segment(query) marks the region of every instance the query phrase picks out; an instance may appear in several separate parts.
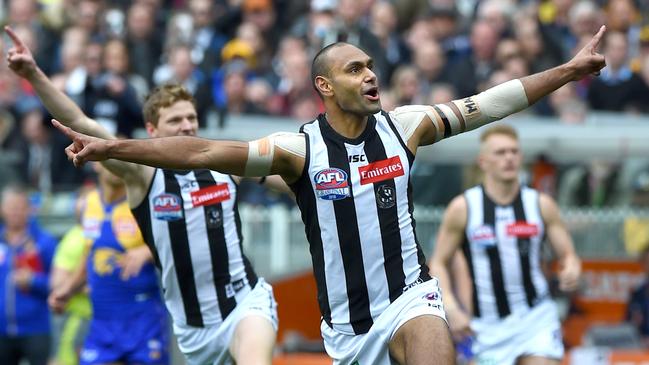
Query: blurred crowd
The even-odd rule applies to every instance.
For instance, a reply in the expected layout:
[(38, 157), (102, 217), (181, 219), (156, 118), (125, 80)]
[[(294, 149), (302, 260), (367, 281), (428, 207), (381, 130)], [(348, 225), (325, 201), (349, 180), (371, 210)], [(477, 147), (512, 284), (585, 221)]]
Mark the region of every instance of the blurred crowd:
[[(40, 68), (89, 115), (113, 133), (127, 137), (143, 126), (142, 103), (149, 90), (164, 83), (180, 83), (194, 94), (201, 128), (216, 128), (226, 115), (248, 114), (289, 117), (305, 123), (324, 110), (310, 80), (311, 57), (324, 45), (343, 40), (360, 46), (373, 57), (380, 83), (383, 109), (390, 110), (403, 104), (436, 104), (471, 95), (507, 80), (538, 72), (567, 61), (605, 23), (608, 28), (601, 50), (608, 63), (600, 76), (564, 86), (528, 111), (540, 116), (553, 116), (565, 123), (582, 123), (591, 110), (636, 114), (649, 113), (649, 0), (143, 0), (0, 0), (0, 23), (10, 25), (32, 51)], [(76, 190), (93, 176), (91, 168), (75, 169), (62, 152), (69, 141), (50, 127), (48, 114), (28, 83), (14, 75), (3, 61), (0, 65), (0, 188), (13, 181), (42, 193)], [(9, 244), (0, 246), (0, 283), (12, 283), (10, 292), (22, 303), (22, 311), (2, 306), (4, 336), (26, 335), (34, 348), (47, 350), (50, 332), (46, 302), (48, 276), (53, 262), (55, 240), (29, 221), (29, 204), (26, 192), (14, 186), (3, 193), (2, 218), (4, 225), (0, 233)], [(600, 161), (562, 169), (540, 155), (529, 171), (528, 183), (555, 196), (561, 205), (604, 207), (626, 201), (637, 207), (649, 207), (649, 163), (642, 161), (630, 170), (643, 172), (635, 176), (617, 164)], [(460, 166), (420, 164), (413, 169), (414, 199), (423, 204), (445, 204), (471, 180)], [(253, 188), (249, 195), (254, 202), (269, 203), (268, 195)], [(628, 225), (628, 237), (637, 237), (647, 223)], [(31, 351), (35, 363), (42, 363), (48, 352)], [(5, 34), (0, 40), (4, 55), (12, 43)], [(17, 268), (9, 264), (19, 258)], [(80, 317), (90, 315), (82, 308)], [(17, 348), (30, 344), (12, 343)]]
[[(531, 109), (534, 114), (556, 116), (566, 123), (581, 123), (590, 109), (642, 114), (648, 111), (649, 84), (649, 1), (643, 0), (460, 0), (134, 0), (5, 0), (0, 18), (4, 24), (11, 25), (32, 51), (39, 65), (86, 113), (112, 131), (127, 137), (142, 125), (141, 102), (153, 86), (171, 82), (181, 83), (195, 94), (201, 127), (215, 128), (207, 120), (222, 120), (223, 115), (250, 114), (285, 116), (308, 122), (323, 109), (310, 81), (310, 59), (324, 45), (337, 41), (347, 41), (363, 47), (374, 59), (381, 86), (382, 103), (386, 111), (403, 104), (433, 104), (467, 96), (504, 81), (537, 72), (564, 62), (605, 23), (608, 28), (602, 49), (608, 65), (599, 78), (570, 83)], [(75, 188), (87, 178), (88, 171), (72, 169), (61, 152), (67, 141), (48, 127), (48, 116), (28, 84), (15, 76), (4, 64), (0, 68), (0, 165), (3, 171), (0, 182), (17, 179), (40, 191), (48, 192)], [(5, 34), (2, 44), (5, 51), (12, 45)]]

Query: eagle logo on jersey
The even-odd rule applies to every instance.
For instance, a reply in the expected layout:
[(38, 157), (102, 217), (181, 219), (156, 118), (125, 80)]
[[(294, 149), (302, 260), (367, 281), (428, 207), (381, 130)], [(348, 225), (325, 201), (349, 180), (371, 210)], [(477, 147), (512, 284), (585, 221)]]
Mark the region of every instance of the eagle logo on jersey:
[(317, 172), (314, 177), (315, 186), (315, 190), (317, 197), (326, 200), (341, 200), (350, 196), (350, 191), (347, 179), (348, 176), (346, 172), (337, 168), (327, 168)]
[(171, 221), (179, 220), (183, 218), (183, 211), (180, 197), (177, 196), (177, 195), (165, 193), (157, 196), (153, 198), (153, 213), (155, 218), (160, 220)]
[(495, 232), (492, 226), (488, 225), (482, 225), (472, 230), (470, 237), (471, 242), (477, 245), (485, 247), (492, 246), (496, 245), (496, 240), (497, 240)]
[(100, 276), (104, 276), (111, 275), (116, 267), (118, 267), (118, 263), (122, 255), (119, 251), (109, 248), (100, 248), (95, 251), (93, 258), (93, 266), (95, 273)]

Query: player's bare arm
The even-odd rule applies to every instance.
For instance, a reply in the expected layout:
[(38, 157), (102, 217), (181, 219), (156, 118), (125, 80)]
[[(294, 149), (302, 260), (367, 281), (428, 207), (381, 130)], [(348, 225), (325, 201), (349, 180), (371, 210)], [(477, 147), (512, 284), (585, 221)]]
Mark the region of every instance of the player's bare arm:
[(209, 140), (197, 137), (179, 136), (138, 140), (134, 139), (124, 140), (107, 140), (86, 135), (76, 132), (53, 119), (53, 125), (70, 138), (74, 142), (66, 149), (66, 153), (76, 166), (80, 166), (89, 161), (104, 161), (108, 159), (114, 159), (166, 169), (208, 169), (227, 174), (248, 177), (257, 177), (278, 174), (288, 183), (295, 182), (302, 172), (304, 159), (278, 146), (272, 135), (250, 142)]
[[(13, 72), (27, 80), (32, 86), (48, 111), (63, 124), (77, 131), (93, 136), (106, 139), (115, 139), (112, 135), (94, 120), (86, 116), (80, 108), (68, 97), (54, 86), (50, 79), (43, 73), (36, 63), (31, 52), (10, 27), (6, 26), (4, 30), (13, 42), (13, 46), (8, 50), (6, 59), (9, 67)], [(125, 180), (129, 188), (129, 201), (139, 203), (142, 199), (148, 183), (153, 175), (153, 170), (147, 167), (132, 164), (114, 160), (110, 160), (103, 163), (111, 172)]]
[(564, 291), (573, 291), (578, 288), (581, 271), (581, 261), (575, 251), (573, 241), (563, 221), (560, 216), (560, 211), (555, 201), (550, 197), (545, 194), (540, 194), (540, 202), (541, 213), (546, 226), (546, 233), (551, 245), (559, 260), (560, 265), (559, 278), (560, 289)]
[(458, 300), (453, 293), (449, 268), (456, 253), (463, 239), (464, 232), (467, 222), (467, 206), (466, 201), (463, 196), (458, 196), (451, 201), (444, 215), (437, 237), (434, 253), (430, 263), (432, 275), (438, 278), (440, 288), (443, 294), (444, 308), (448, 316), (449, 324), (452, 333), (455, 338), (459, 340), (471, 334), (470, 325), (470, 317), (462, 309)]
[(597, 75), (605, 65), (604, 56), (596, 52), (606, 29), (603, 25), (597, 33), (584, 48), (579, 51), (570, 61), (554, 68), (519, 79), (509, 81), (491, 88), (479, 94), (459, 100), (454, 100), (448, 103), (422, 107), (422, 120), (408, 143), (408, 147), (412, 150), (419, 146), (428, 145), (457, 134), (472, 130), (520, 111), (526, 108), (570, 81), (579, 80), (589, 75)]

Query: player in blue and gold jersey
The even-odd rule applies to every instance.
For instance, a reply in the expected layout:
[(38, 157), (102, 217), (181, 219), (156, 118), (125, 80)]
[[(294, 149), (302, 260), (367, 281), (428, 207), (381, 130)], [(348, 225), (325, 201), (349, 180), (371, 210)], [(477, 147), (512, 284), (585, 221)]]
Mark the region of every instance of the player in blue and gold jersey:
[(98, 174), (99, 188), (87, 194), (85, 207), (82, 213), (82, 225), (87, 244), (87, 265), (79, 270), (70, 284), (52, 293), (50, 297), (50, 304), (54, 310), (59, 310), (71, 295), (82, 288), (83, 283), (87, 281), (93, 313), (88, 334), (80, 355), (80, 364), (134, 363), (141, 364), (168, 364), (168, 330), (166, 322), (166, 315), (160, 294), (157, 277), (150, 250), (144, 241), (137, 224), (131, 213), (126, 200), (126, 192), (122, 181), (97, 163), (95, 168)]

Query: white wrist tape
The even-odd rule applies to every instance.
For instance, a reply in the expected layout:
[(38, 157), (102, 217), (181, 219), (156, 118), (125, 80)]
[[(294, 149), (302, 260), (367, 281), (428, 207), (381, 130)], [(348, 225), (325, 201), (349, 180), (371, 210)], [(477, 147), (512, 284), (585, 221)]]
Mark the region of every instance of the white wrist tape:
[(247, 160), (244, 174), (248, 177), (269, 175), (272, 164), (274, 152), (274, 139), (272, 135), (248, 143), (248, 158)]
[(451, 128), (452, 135), (460, 132), (472, 130), (491, 122), (495, 121), (522, 110), (529, 106), (528, 100), (523, 86), (519, 79), (515, 79), (493, 87), (479, 94), (460, 100), (451, 101), (459, 110), (464, 120), (465, 130), (456, 132), (455, 128)]

